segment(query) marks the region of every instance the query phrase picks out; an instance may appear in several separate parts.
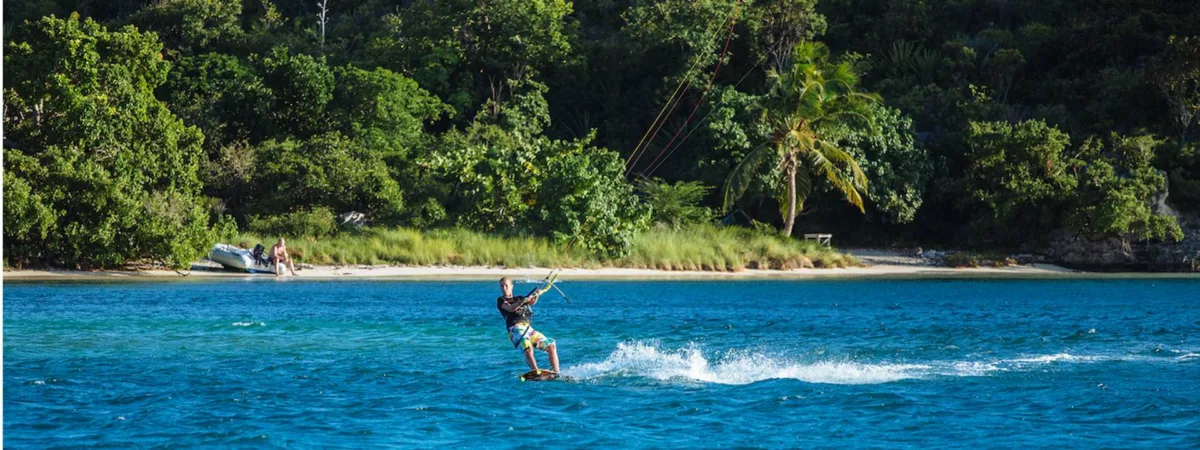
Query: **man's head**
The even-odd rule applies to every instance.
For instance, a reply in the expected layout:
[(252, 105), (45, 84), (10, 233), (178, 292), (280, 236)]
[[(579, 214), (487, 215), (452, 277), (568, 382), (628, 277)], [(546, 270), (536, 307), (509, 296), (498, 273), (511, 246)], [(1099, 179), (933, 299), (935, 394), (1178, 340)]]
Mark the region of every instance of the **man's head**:
[(504, 296), (508, 297), (512, 297), (513, 284), (512, 280), (508, 277), (503, 277), (500, 281), (500, 287)]
[(285, 239), (282, 237), (280, 237), (277, 242), (277, 245), (281, 247), (285, 246)]

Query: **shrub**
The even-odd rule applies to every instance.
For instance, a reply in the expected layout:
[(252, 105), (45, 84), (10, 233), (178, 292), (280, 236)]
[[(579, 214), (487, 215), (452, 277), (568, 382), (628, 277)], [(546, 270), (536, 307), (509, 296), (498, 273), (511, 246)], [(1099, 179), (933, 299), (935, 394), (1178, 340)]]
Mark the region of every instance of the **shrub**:
[(284, 214), (267, 216), (252, 215), (248, 217), (248, 228), (252, 232), (270, 236), (303, 237), (316, 237), (332, 235), (336, 229), (336, 223), (334, 214), (329, 208), (317, 207), (310, 210), (302, 210)]
[(540, 231), (553, 237), (557, 242), (574, 241), (582, 248), (607, 257), (618, 257), (628, 254), (635, 233), (646, 228), (650, 211), (633, 192), (633, 188), (623, 177), (624, 165), (617, 153), (589, 147), (588, 151), (567, 156), (553, 162), (547, 171), (546, 178), (537, 196), (540, 207)]
[(638, 189), (645, 201), (651, 208), (651, 220), (655, 223), (665, 225), (673, 229), (678, 229), (685, 225), (702, 223), (710, 221), (714, 215), (712, 209), (699, 206), (712, 188), (696, 181), (669, 183), (659, 179), (645, 180), (638, 184)]

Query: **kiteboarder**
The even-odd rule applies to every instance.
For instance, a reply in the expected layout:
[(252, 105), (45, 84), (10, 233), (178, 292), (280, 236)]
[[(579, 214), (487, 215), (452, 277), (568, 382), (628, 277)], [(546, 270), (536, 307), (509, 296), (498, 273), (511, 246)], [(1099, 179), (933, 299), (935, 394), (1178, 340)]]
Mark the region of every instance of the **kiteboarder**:
[(559, 363), (557, 351), (554, 340), (533, 329), (531, 325), (533, 314), (532, 308), (537, 302), (540, 296), (550, 288), (551, 284), (541, 289), (536, 289), (527, 296), (513, 296), (513, 283), (510, 278), (505, 277), (500, 280), (500, 285), (503, 295), (497, 298), (497, 307), (505, 320), (510, 340), (516, 349), (523, 350), (526, 363), (535, 374), (539, 372), (536, 359), (533, 350), (538, 349), (548, 353), (552, 371), (557, 374), (559, 370)]

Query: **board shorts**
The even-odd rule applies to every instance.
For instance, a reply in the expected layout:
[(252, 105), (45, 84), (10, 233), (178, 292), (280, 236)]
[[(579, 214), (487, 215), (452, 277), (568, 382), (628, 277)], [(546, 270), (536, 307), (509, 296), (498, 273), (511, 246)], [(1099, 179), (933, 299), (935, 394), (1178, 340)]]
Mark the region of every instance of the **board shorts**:
[(510, 340), (516, 349), (523, 351), (532, 347), (544, 351), (548, 351), (549, 346), (554, 345), (554, 340), (545, 336), (541, 333), (535, 330), (528, 323), (518, 323), (510, 327), (508, 331)]

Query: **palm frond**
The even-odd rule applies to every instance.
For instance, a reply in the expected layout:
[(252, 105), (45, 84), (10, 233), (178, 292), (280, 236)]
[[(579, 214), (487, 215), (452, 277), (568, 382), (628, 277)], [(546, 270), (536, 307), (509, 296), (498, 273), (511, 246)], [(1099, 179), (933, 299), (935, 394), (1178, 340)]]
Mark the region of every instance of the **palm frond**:
[(796, 44), (792, 53), (794, 62), (799, 65), (811, 65), (823, 61), (829, 57), (829, 49), (822, 42), (807, 41), (803, 41)]
[(882, 104), (883, 100), (880, 94), (860, 92), (850, 92), (841, 94), (843, 99), (854, 101), (860, 101), (869, 103)]
[(865, 209), (861, 195), (850, 180), (843, 176), (841, 172), (832, 164), (828, 164), (824, 166), (822, 171), (829, 182), (846, 196), (848, 202), (860, 209), (860, 212), (865, 213)]
[(841, 110), (826, 115), (814, 121), (812, 126), (816, 128), (820, 128), (837, 124), (858, 125), (874, 130), (875, 126), (875, 122), (871, 116), (864, 112), (855, 110)]
[(731, 171), (724, 184), (723, 191), (723, 202), (722, 209), (727, 212), (733, 204), (744, 194), (748, 187), (754, 180), (754, 175), (770, 157), (774, 155), (773, 148), (763, 143), (753, 150)]
[(834, 88), (835, 91), (840, 94), (845, 93), (852, 93), (859, 80), (857, 74), (855, 74), (849, 63), (843, 63), (834, 66), (825, 72), (824, 77), (827, 84)]
[(823, 155), (834, 164), (847, 169), (851, 172), (855, 187), (863, 190), (867, 189), (869, 181), (858, 163), (853, 156), (828, 141), (818, 140), (815, 145)]
[(803, 203), (811, 194), (813, 190), (813, 182), (810, 171), (802, 166), (798, 168), (796, 178), (796, 188), (798, 203)]

